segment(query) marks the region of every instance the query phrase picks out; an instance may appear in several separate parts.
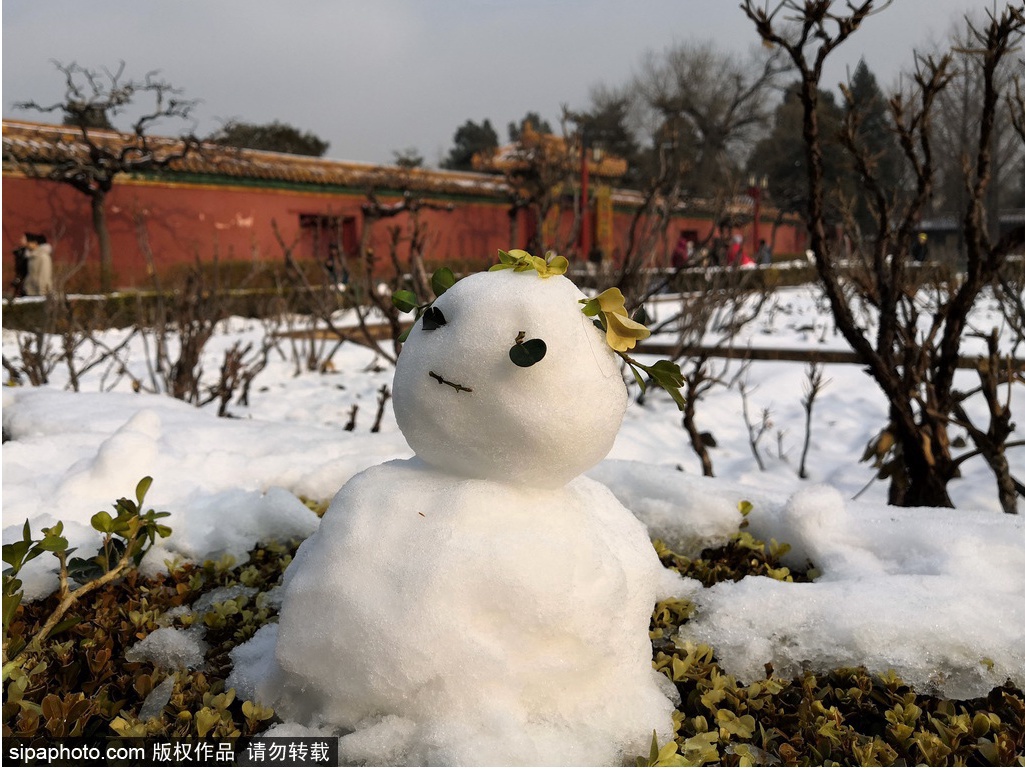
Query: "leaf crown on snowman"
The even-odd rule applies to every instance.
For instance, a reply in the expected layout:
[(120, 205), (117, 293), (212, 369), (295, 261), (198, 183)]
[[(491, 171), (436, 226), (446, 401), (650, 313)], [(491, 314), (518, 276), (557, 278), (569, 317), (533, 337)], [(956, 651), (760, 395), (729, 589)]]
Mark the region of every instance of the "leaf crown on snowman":
[[(629, 367), (643, 393), (647, 384), (641, 372), (668, 392), (680, 409), (685, 408), (681, 390), (685, 380), (678, 366), (674, 361), (661, 360), (650, 366), (639, 362), (627, 354), (640, 341), (650, 336), (650, 331), (646, 326), (630, 316), (625, 307), (625, 298), (619, 288), (613, 286), (592, 298), (579, 300), (583, 314), (594, 319), (595, 326), (604, 333), (607, 344)], [(524, 250), (516, 249), (508, 251), (499, 250), (499, 263), (490, 267), (489, 271), (511, 269), (515, 272), (535, 271), (541, 279), (566, 274), (569, 264), (566, 257), (549, 252), (545, 257), (535, 256)], [(422, 328), (426, 331), (434, 330), (446, 323), (443, 313), (431, 303), (418, 304), (416, 294), (407, 290), (400, 290), (393, 293), (393, 304), (402, 312), (416, 311), (414, 322), (423, 318)], [(542, 339), (524, 339), (525, 333), (519, 332), (509, 353), (512, 362), (521, 367), (529, 367), (541, 361), (547, 352), (547, 346)], [(435, 295), (440, 296), (457, 281), (454, 273), (448, 268), (441, 268), (434, 273), (431, 282)], [(404, 342), (412, 326), (398, 340)]]

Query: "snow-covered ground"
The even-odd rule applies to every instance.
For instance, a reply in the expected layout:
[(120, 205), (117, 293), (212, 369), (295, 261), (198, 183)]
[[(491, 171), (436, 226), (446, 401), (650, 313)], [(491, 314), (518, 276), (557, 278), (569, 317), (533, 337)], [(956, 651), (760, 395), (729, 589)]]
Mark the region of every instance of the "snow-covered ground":
[[(1009, 678), (1025, 687), (1025, 520), (999, 512), (993, 476), (980, 458), (968, 460), (949, 490), (958, 510), (888, 508), (884, 482), (872, 482), (873, 468), (858, 461), (867, 443), (886, 424), (886, 405), (869, 377), (856, 365), (825, 365), (826, 386), (814, 405), (807, 481), (796, 470), (803, 440), (806, 365), (784, 362), (752, 362), (743, 373), (734, 361), (721, 376), (746, 381), (749, 414), (757, 421), (766, 413), (772, 424), (759, 443), (766, 469), (760, 470), (750, 449), (739, 387), (716, 387), (697, 408), (698, 427), (713, 434), (717, 445), (711, 451), (717, 478), (703, 478), (672, 401), (661, 392), (649, 393), (642, 407), (631, 401), (609, 457), (587, 473), (604, 484), (657, 536), (688, 552), (721, 543), (738, 529), (740, 500), (751, 501), (750, 530), (759, 538), (791, 543), (793, 565), (812, 563), (821, 575), (810, 585), (751, 578), (706, 589), (686, 586), (699, 611), (684, 629), (687, 638), (711, 644), (726, 668), (742, 679), (761, 678), (767, 661), (780, 673), (853, 664), (894, 671), (916, 686), (954, 697), (980, 696)], [(47, 387), (3, 387), (3, 512), (3, 542), (18, 538), (26, 518), (35, 530), (63, 519), (72, 547), (96, 542), (88, 519), (149, 474), (155, 479), (146, 504), (171, 512), (172, 535), (150, 554), (145, 566), (159, 569), (166, 558), (200, 559), (226, 552), (240, 558), (259, 539), (309, 535), (320, 522), (297, 498), (330, 499), (355, 473), (390, 459), (412, 457), (388, 404), (379, 433), (370, 433), (381, 385), (391, 385), (393, 370), (366, 348), (346, 343), (335, 354), (331, 372), (299, 374), (284, 344), (254, 382), (248, 406), (231, 405), (232, 419), (217, 418), (215, 404), (200, 410), (162, 395), (132, 392), (127, 379), (101, 394), (99, 369), (84, 376), (79, 393), (66, 391), (59, 366)], [(845, 349), (817, 295), (807, 288), (778, 291), (771, 308), (745, 330), (737, 346)], [(265, 330), (259, 322), (233, 317), (208, 344), (206, 371), (216, 373), (226, 349), (237, 340), (258, 342)], [(42, 557), (23, 572), (28, 596), (39, 597), (56, 584)], [(982, 301), (974, 322), (982, 331), (1001, 324), (994, 307)], [(1025, 476), (1025, 447), (1007, 452), (1013, 474)], [(135, 344), (128, 365), (146, 382), (143, 348)], [(1025, 386), (1012, 390), (1012, 414), (1025, 413)], [(4, 329), (3, 355), (17, 357), (15, 336)], [(968, 370), (959, 374), (958, 385), (970, 390), (976, 377)], [(343, 431), (353, 405), (359, 405), (355, 430)], [(108, 344), (117, 344), (123, 331), (101, 335)]]

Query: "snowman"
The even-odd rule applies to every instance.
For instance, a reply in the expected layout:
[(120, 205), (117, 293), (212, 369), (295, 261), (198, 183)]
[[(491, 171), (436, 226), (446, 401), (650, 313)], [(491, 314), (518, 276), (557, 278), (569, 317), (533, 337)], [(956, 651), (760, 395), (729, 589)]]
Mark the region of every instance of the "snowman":
[(417, 319), (399, 356), (394, 381), (395, 419), (416, 456), (372, 467), (349, 480), (335, 496), (316, 534), (304, 543), (286, 573), (281, 611), (270, 663), (254, 693), (289, 722), (339, 734), (342, 761), (377, 764), (446, 765), (617, 765), (647, 751), (654, 730), (662, 743), (671, 737), (673, 703), (664, 678), (652, 670), (648, 627), (653, 605), (679, 587), (678, 577), (660, 565), (643, 525), (601, 484), (580, 475), (610, 451), (627, 404), (627, 391), (607, 335), (583, 312), (585, 297), (553, 264), (513, 251), (514, 269), (473, 274), (454, 284)]

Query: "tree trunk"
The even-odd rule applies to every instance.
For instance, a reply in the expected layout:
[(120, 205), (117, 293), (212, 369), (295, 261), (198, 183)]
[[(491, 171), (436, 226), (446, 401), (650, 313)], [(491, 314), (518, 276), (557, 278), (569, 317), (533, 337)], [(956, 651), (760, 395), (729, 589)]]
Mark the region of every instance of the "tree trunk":
[[(890, 504), (909, 507), (954, 507), (946, 486), (958, 474), (957, 467), (950, 455), (945, 426), (941, 424), (925, 424), (909, 429), (897, 419), (894, 424), (897, 440), (900, 446), (899, 467), (892, 475), (889, 499)], [(938, 438), (933, 434), (932, 430), (938, 431)]]
[(106, 219), (105, 204), (106, 192), (97, 190), (90, 193), (90, 199), (93, 227), (99, 244), (100, 268), (100, 291), (107, 294), (113, 290), (114, 275), (111, 243)]
[[(683, 425), (687, 433), (694, 451), (701, 463), (703, 476), (708, 477), (714, 477), (713, 464), (704, 440), (704, 437), (698, 429), (694, 417), (694, 409), (685, 406), (683, 420)], [(686, 403), (690, 404), (689, 399)]]
[(1017, 490), (1010, 472), (1010, 468), (1005, 455), (1002, 451), (1000, 453), (985, 457), (990, 465), (996, 477), (997, 482), (998, 496), (1003, 512), (1010, 514), (1017, 514)]
[(947, 480), (937, 468), (924, 463), (920, 464), (909, 461), (908, 466), (907, 487), (905, 497), (899, 504), (906, 507), (930, 507), (953, 508), (953, 503), (947, 491)]

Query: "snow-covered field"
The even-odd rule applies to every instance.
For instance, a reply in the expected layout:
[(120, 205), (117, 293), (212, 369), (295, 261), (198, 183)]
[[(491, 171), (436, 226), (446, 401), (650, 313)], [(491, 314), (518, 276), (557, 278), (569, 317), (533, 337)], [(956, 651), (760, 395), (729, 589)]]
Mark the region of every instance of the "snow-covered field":
[[(746, 680), (762, 677), (766, 661), (780, 674), (858, 664), (880, 672), (892, 669), (914, 686), (959, 698), (979, 696), (1010, 679), (1025, 687), (1025, 520), (999, 512), (993, 477), (982, 459), (969, 460), (949, 490), (958, 510), (887, 508), (885, 483), (871, 481), (874, 469), (858, 461), (868, 442), (886, 423), (886, 405), (871, 380), (857, 365), (825, 365), (826, 386), (814, 404), (807, 480), (798, 479), (797, 466), (803, 440), (806, 365), (786, 362), (732, 362), (722, 377), (746, 382), (749, 414), (772, 423), (759, 444), (766, 468), (760, 471), (750, 449), (739, 387), (716, 387), (697, 408), (698, 427), (713, 433), (715, 478), (703, 478), (672, 401), (662, 392), (650, 392), (642, 407), (631, 400), (609, 457), (587, 473), (602, 483), (657, 536), (688, 553), (723, 542), (740, 525), (739, 501), (751, 501), (750, 530), (757, 538), (791, 543), (790, 564), (815, 566), (821, 576), (808, 585), (753, 578), (705, 589), (690, 583), (680, 588), (698, 605), (697, 617), (683, 628), (689, 638), (712, 645), (727, 670)], [(260, 539), (310, 535), (320, 522), (297, 497), (329, 500), (354, 474), (384, 461), (412, 456), (388, 403), (379, 433), (370, 433), (381, 385), (391, 386), (393, 370), (366, 348), (346, 343), (335, 353), (331, 372), (296, 374), (285, 344), (255, 380), (248, 406), (231, 405), (232, 419), (217, 418), (215, 404), (201, 410), (162, 395), (133, 392), (124, 378), (113, 392), (99, 392), (101, 371), (88, 373), (78, 393), (66, 391), (59, 366), (49, 386), (3, 388), (3, 540), (19, 539), (26, 518), (35, 530), (63, 519), (72, 547), (95, 542), (89, 518), (149, 474), (155, 479), (146, 504), (170, 512), (173, 534), (149, 555), (145, 567), (158, 570), (166, 558), (201, 559), (227, 552), (240, 559)], [(745, 330), (737, 346), (846, 349), (811, 288), (779, 290), (770, 309)], [(259, 342), (265, 328), (258, 322), (233, 317), (209, 343), (207, 372), (216, 372), (227, 348), (237, 340)], [(40, 597), (56, 585), (42, 557), (23, 572), (28, 596)], [(981, 301), (974, 320), (979, 330), (1001, 325), (994, 307)], [(1025, 447), (1007, 452), (1013, 474), (1025, 476)], [(1011, 412), (1025, 414), (1025, 386), (1014, 386)], [(145, 380), (143, 348), (134, 346), (129, 365)], [(3, 355), (17, 357), (16, 337), (4, 329)], [(975, 384), (973, 372), (963, 371), (957, 382), (967, 390)], [(359, 405), (355, 430), (343, 431), (353, 405)], [(123, 332), (109, 331), (102, 338), (115, 345)]]

